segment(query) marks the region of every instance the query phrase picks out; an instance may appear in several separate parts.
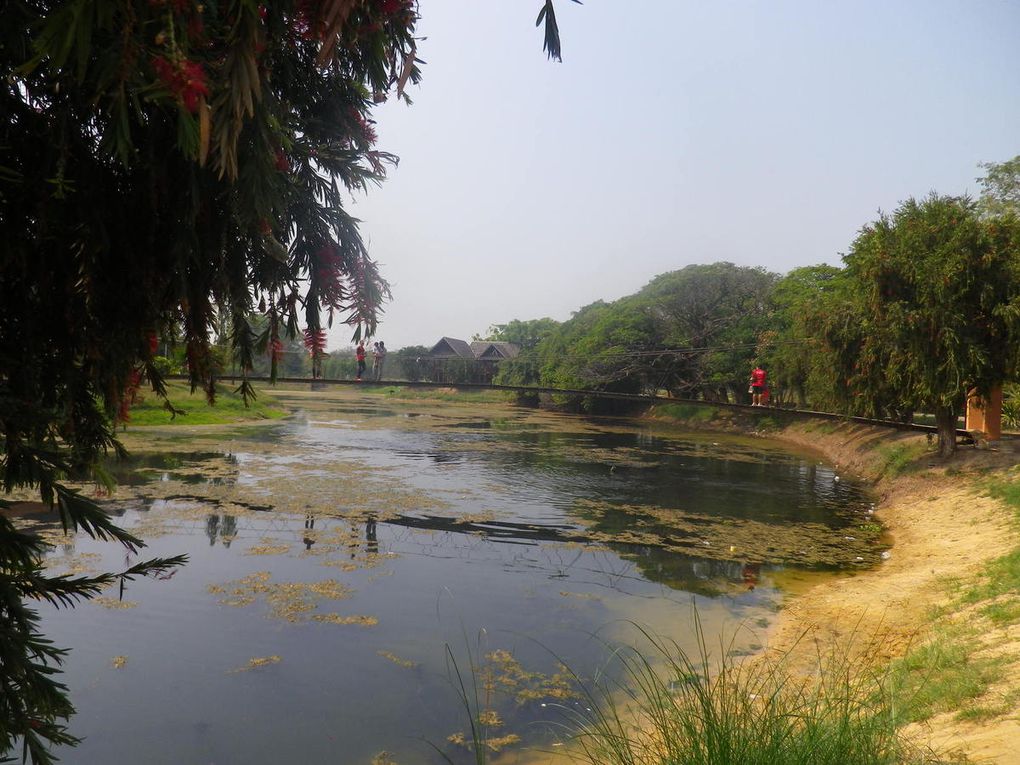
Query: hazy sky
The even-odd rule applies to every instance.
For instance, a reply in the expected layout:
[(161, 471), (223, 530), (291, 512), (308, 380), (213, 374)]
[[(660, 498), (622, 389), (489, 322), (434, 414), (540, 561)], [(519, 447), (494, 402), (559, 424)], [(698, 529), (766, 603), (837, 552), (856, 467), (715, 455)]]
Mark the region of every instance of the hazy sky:
[[(557, 0), (564, 62), (547, 62), (534, 21), (542, 0), (420, 0), (420, 56), (427, 62), (421, 86), (411, 90), (414, 106), (392, 102), (377, 108), (379, 147), (402, 157), (388, 181), (351, 205), (371, 250), (394, 289), (377, 336), (392, 350), (411, 344), (431, 345), (445, 334), (466, 339), (495, 323), (548, 316), (563, 321), (582, 305), (631, 294), (658, 274), (693, 264), (724, 260), (779, 271), (840, 258), (861, 226), (911, 195), (976, 192), (977, 162), (1006, 160), (1020, 153), (1020, 1), (887, 0), (876, 2), (673, 0)], [(336, 329), (330, 347), (345, 346), (350, 335)]]

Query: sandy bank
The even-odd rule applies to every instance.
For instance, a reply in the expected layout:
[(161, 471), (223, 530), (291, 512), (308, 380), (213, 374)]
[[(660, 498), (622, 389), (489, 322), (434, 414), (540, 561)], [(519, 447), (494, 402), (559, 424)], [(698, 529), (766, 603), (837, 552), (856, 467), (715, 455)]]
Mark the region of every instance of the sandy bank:
[[(1018, 462), (1015, 451), (979, 452), (972, 448), (963, 450), (949, 463), (941, 464), (932, 456), (920, 454), (909, 473), (893, 479), (879, 479), (876, 487), (882, 497), (876, 515), (893, 537), (889, 559), (876, 568), (844, 575), (789, 598), (768, 643), (771, 650), (790, 651), (805, 662), (813, 658), (818, 644), (848, 643), (861, 659), (882, 664), (903, 655), (911, 645), (932, 637), (955, 620), (980, 620), (976, 608), (959, 610), (934, 619), (932, 612), (951, 603), (951, 583), (978, 580), (986, 563), (1018, 547), (1020, 539), (1010, 510), (997, 500), (982, 495), (980, 484), (989, 473), (1004, 473)], [(876, 479), (891, 445), (920, 451), (926, 437), (848, 425), (822, 429), (794, 424), (776, 436), (783, 440), (820, 450), (840, 468)], [(1020, 716), (1014, 711), (980, 723), (960, 723), (949, 713), (912, 727), (910, 734), (944, 752), (963, 752), (972, 762), (1020, 765)], [(1004, 628), (988, 626), (979, 651), (1020, 653), (1020, 624)], [(1020, 687), (1020, 675), (1014, 665), (988, 693), (1000, 698)]]

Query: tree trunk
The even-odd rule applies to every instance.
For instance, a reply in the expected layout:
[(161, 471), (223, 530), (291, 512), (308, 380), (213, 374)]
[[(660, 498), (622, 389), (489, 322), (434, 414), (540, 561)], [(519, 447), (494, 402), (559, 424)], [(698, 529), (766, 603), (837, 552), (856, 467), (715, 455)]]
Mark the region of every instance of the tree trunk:
[(957, 418), (954, 410), (941, 408), (936, 410), (935, 415), (938, 437), (938, 446), (939, 456), (943, 458), (951, 457), (956, 452), (956, 430)]

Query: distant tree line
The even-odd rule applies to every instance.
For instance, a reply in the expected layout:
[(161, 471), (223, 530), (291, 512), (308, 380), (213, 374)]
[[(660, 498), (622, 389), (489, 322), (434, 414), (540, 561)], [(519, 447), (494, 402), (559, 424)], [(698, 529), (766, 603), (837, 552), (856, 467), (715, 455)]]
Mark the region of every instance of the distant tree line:
[[(747, 402), (749, 370), (757, 363), (767, 368), (775, 399), (782, 404), (906, 421), (919, 411), (935, 417), (942, 454), (955, 450), (955, 426), (969, 390), (987, 394), (994, 386), (1020, 379), (1020, 159), (984, 165), (983, 193), (978, 200), (933, 194), (908, 201), (861, 228), (840, 268), (828, 265), (802, 267), (783, 275), (724, 262), (691, 266), (657, 276), (638, 292), (612, 302), (597, 301), (578, 310), (562, 325), (547, 319), (491, 327), (488, 339), (508, 340), (525, 328), (533, 333), (518, 359), (503, 362), (496, 383), (597, 391), (668, 394), (711, 401)], [(556, 397), (560, 406), (597, 412), (601, 399), (575, 395)]]

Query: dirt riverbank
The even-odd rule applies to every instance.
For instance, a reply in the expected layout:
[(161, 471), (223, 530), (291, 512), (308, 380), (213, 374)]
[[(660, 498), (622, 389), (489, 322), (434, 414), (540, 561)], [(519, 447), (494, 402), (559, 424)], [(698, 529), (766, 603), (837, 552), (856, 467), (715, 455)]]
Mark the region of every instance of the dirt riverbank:
[(811, 661), (820, 646), (848, 645), (858, 658), (881, 667), (965, 624), (973, 661), (1002, 657), (1000, 674), (971, 705), (990, 711), (973, 715), (978, 721), (961, 720), (960, 709), (941, 713), (908, 728), (909, 735), (945, 754), (964, 754), (971, 763), (1020, 765), (1020, 717), (1014, 704), (1002, 704), (1020, 694), (1020, 623), (988, 620), (986, 601), (961, 606), (960, 592), (982, 585), (989, 563), (1019, 548), (1020, 537), (1013, 511), (987, 493), (988, 481), (1017, 479), (1013, 471), (1020, 456), (1011, 448), (986, 452), (965, 446), (950, 462), (942, 463), (927, 449), (926, 436), (849, 425), (793, 424), (769, 436), (822, 451), (837, 467), (875, 480), (880, 499), (875, 515), (892, 537), (888, 559), (874, 569), (847, 574), (796, 594), (788, 600), (769, 639), (769, 650), (792, 652), (794, 660)]

